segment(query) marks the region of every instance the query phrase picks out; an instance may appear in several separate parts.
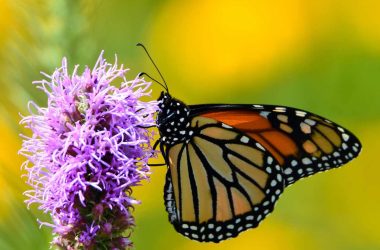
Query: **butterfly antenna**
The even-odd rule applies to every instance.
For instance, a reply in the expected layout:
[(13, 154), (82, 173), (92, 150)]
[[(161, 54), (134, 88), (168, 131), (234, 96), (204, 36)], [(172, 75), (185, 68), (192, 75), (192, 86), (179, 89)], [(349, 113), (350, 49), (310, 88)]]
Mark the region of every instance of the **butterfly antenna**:
[(158, 83), (165, 88), (168, 93), (169, 93), (169, 92), (166, 81), (165, 80), (163, 76), (155, 63), (149, 53), (145, 46), (141, 43), (137, 43), (136, 46), (138, 46), (142, 47), (152, 63), (158, 72), (165, 85), (164, 87), (163, 84), (160, 83), (156, 80), (155, 80), (148, 75), (144, 73), (144, 74), (150, 78), (154, 81)]
[(157, 83), (161, 86), (167, 91), (168, 91), (166, 86), (161, 83), (146, 73), (144, 72), (142, 72), (138, 74), (138, 77), (141, 77), (145, 75), (146, 76), (153, 81)]

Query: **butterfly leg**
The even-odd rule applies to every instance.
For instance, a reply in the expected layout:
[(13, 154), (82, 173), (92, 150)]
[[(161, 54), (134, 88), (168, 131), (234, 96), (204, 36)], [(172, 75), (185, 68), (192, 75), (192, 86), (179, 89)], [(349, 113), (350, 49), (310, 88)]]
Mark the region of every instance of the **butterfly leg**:
[[(160, 144), (160, 140), (157, 140), (153, 146), (153, 150), (157, 150), (155, 149), (159, 146), (157, 145), (160, 145), (160, 150), (161, 152), (164, 157), (164, 158), (166, 162), (166, 156), (165, 156), (162, 144)], [(152, 167), (161, 166), (165, 166), (168, 164), (164, 163), (160, 163), (156, 164), (148, 164), (148, 166)]]

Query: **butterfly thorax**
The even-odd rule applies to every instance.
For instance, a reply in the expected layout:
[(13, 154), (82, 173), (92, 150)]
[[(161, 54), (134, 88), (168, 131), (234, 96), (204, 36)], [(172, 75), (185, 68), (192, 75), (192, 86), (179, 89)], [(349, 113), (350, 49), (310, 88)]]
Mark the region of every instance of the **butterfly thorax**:
[(191, 136), (193, 132), (190, 127), (189, 107), (179, 100), (171, 97), (168, 93), (162, 92), (158, 100), (160, 102), (159, 107), (160, 109), (157, 116), (157, 124), (161, 137), (161, 143), (171, 145), (188, 140)]

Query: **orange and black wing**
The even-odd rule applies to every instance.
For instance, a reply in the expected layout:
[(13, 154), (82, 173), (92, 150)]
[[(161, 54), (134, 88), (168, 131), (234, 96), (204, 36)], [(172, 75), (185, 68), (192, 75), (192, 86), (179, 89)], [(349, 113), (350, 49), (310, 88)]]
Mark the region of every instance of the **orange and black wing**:
[(170, 221), (179, 232), (192, 239), (200, 241), (209, 241), (218, 242), (227, 238), (236, 236), (246, 229), (255, 227), (273, 210), (275, 203), (285, 187), (303, 177), (340, 166), (357, 156), (361, 148), (360, 142), (352, 133), (338, 125), (319, 116), (305, 111), (284, 107), (265, 105), (198, 105), (190, 107), (191, 125), (189, 129), (194, 131), (190, 139), (170, 146), (162, 146), (161, 150), (169, 167), (166, 181), (164, 198)]
[(327, 119), (312, 113), (306, 111), (283, 106), (265, 105), (196, 105), (191, 107), (194, 116), (199, 116), (211, 118), (229, 125), (240, 131), (258, 142), (274, 156), (281, 166), (283, 170), (286, 185), (293, 183), (299, 179), (316, 173), (338, 167), (348, 162), (357, 156), (361, 149), (361, 145), (359, 141), (350, 131)]
[(200, 241), (209, 241), (218, 242), (227, 238), (236, 236), (246, 229), (256, 227), (273, 209), (276, 202), (284, 187), (284, 181), (281, 167), (276, 159), (258, 142), (241, 131), (216, 120), (200, 116), (192, 118), (191, 127), (194, 133), (191, 139), (162, 149), (169, 168), (166, 181), (164, 198), (166, 208), (169, 214), (169, 219), (177, 231), (190, 238)]

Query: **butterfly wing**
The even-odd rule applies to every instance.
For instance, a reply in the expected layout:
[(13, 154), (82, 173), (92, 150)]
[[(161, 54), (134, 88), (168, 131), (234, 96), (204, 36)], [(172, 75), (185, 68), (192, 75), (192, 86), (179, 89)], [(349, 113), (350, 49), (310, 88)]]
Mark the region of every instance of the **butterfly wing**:
[(209, 241), (218, 242), (227, 238), (237, 236), (240, 232), (257, 226), (273, 209), (274, 205), (285, 186), (312, 174), (341, 166), (357, 156), (361, 148), (359, 140), (348, 130), (320, 116), (301, 110), (286, 107), (267, 105), (190, 105), (191, 128), (194, 132), (190, 139), (170, 146), (160, 146), (169, 167), (164, 193), (165, 205), (169, 215), (169, 219), (177, 231), (192, 239), (200, 241)]
[(316, 173), (338, 167), (348, 162), (357, 156), (361, 149), (361, 145), (359, 141), (350, 131), (327, 119), (312, 113), (306, 111), (283, 106), (265, 105), (216, 105), (198, 105), (190, 106), (192, 112), (191, 116), (199, 116), (211, 118), (229, 125), (243, 132), (249, 137), (257, 141), (272, 154), (282, 167), (285, 178), (286, 185), (293, 183), (299, 179)]
[(209, 241), (218, 242), (230, 237), (234, 237), (246, 229), (256, 227), (273, 209), (274, 205), (284, 188), (284, 181), (281, 167), (275, 158), (259, 143), (254, 139), (249, 137), (243, 132), (214, 119), (197, 116), (191, 120), (191, 129), (195, 132), (189, 140), (170, 146), (160, 147), (169, 166), (165, 188), (164, 196), (166, 208), (169, 214), (169, 219), (177, 231), (192, 239), (200, 241)]

